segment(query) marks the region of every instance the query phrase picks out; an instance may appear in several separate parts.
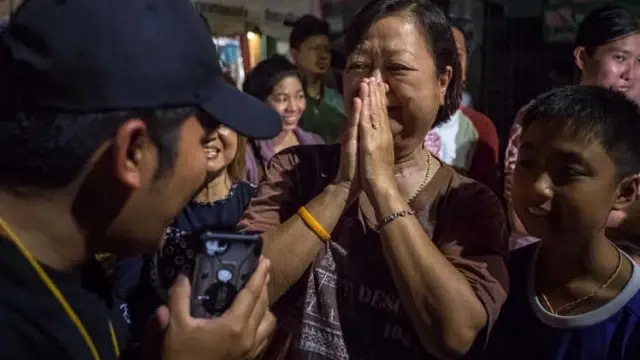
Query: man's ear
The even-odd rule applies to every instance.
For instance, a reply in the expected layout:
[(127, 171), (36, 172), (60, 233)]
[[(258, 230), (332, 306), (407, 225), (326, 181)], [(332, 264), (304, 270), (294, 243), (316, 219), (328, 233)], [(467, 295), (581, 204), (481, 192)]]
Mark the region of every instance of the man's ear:
[(144, 157), (149, 157), (149, 139), (146, 124), (140, 119), (129, 119), (117, 130), (112, 147), (113, 155), (113, 160), (114, 176), (123, 184), (132, 190), (140, 188), (145, 181), (144, 169), (148, 166), (148, 160)]
[(586, 66), (586, 62), (587, 54), (585, 48), (581, 46), (579, 46), (575, 48), (573, 52), (574, 62), (581, 72), (585, 72)]
[(637, 199), (639, 194), (638, 191), (640, 184), (640, 175), (635, 174), (626, 178), (619, 182), (616, 193), (616, 198), (613, 205), (613, 210), (623, 210)]

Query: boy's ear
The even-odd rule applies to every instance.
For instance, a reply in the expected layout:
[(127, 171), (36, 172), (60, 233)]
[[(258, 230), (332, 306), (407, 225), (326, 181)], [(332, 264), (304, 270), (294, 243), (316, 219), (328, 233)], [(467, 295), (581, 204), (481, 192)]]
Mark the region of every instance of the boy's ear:
[(638, 197), (640, 195), (638, 191), (640, 184), (640, 175), (634, 174), (620, 181), (617, 187), (616, 198), (613, 204), (613, 210), (622, 210), (628, 206), (635, 201)]

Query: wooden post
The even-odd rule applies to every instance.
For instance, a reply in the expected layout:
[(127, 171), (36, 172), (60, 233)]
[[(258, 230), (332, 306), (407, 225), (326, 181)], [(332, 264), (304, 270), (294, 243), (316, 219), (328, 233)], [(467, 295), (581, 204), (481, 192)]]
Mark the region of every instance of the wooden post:
[(243, 61), (244, 73), (247, 74), (251, 69), (251, 54), (249, 42), (246, 33), (243, 34), (239, 36), (240, 40), (240, 43), (241, 53)]

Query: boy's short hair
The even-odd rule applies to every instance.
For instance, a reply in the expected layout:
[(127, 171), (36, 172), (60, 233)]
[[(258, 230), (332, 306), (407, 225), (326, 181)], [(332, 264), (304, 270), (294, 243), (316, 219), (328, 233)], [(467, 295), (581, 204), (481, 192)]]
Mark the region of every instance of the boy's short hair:
[(552, 125), (559, 125), (578, 138), (599, 142), (614, 162), (616, 169), (616, 175), (618, 180), (640, 172), (640, 108), (621, 93), (598, 86), (571, 85), (554, 89), (537, 97), (524, 115), (522, 121), (523, 133), (533, 122), (542, 122)]
[(329, 37), (330, 33), (330, 28), (327, 22), (311, 15), (304, 15), (294, 23), (290, 36), (290, 49), (299, 49), (304, 41), (313, 36), (325, 36)]

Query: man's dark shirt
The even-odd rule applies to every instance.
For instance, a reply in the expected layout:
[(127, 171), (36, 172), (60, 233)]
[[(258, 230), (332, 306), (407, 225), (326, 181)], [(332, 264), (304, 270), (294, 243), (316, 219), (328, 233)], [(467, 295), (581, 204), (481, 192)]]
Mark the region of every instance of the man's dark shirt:
[[(5, 360), (46, 359), (85, 360), (94, 358), (81, 334), (58, 301), (15, 245), (6, 238), (0, 237), (0, 359)], [(113, 325), (120, 348), (126, 347), (129, 335), (127, 323), (128, 314), (127, 307), (112, 294), (111, 289), (103, 270), (97, 261), (90, 261), (79, 272), (69, 273), (57, 271), (43, 265), (42, 266), (72, 307), (83, 324), (93, 341), (102, 360), (116, 359), (109, 329), (109, 320)]]

